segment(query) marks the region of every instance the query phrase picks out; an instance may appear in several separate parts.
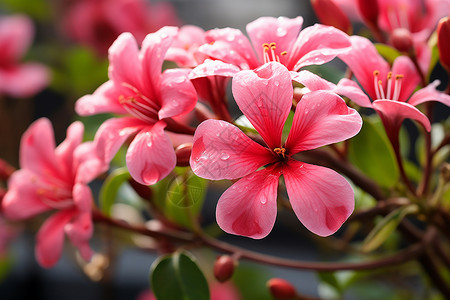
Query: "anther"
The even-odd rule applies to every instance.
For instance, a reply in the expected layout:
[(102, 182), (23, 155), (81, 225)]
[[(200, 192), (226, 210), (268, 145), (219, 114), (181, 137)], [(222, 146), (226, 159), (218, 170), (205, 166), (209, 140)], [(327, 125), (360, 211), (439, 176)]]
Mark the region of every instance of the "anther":
[(286, 153), (286, 149), (284, 148), (274, 148), (273, 150), (275, 154), (277, 154), (280, 158), (284, 159), (286, 158), (285, 153)]

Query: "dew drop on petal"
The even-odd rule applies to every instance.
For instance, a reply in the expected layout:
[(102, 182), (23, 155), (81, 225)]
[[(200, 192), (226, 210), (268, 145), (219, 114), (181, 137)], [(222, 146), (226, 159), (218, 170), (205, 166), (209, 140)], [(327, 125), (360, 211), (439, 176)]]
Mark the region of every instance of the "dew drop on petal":
[(226, 160), (231, 156), (227, 153), (222, 153), (220, 157), (221, 160)]
[(287, 33), (286, 29), (280, 27), (280, 28), (277, 29), (277, 35), (278, 37), (282, 37), (286, 35)]

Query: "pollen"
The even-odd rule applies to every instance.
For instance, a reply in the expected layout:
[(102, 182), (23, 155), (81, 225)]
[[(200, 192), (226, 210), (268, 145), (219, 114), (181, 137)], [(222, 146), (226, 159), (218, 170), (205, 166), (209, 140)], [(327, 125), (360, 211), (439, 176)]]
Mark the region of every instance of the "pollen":
[(377, 99), (381, 99), (398, 100), (400, 95), (401, 87), (402, 80), (404, 76), (401, 74), (397, 74), (394, 76), (392, 72), (388, 72), (386, 76), (386, 80), (384, 85), (382, 78), (380, 78), (380, 73), (377, 69), (373, 72), (374, 80), (374, 88)]
[(275, 148), (274, 147), (273, 152), (276, 154), (281, 158), (284, 160), (285, 158), (286, 160), (286, 149), (284, 148)]
[[(277, 50), (276, 43), (274, 42), (270, 43), (266, 43), (262, 44), (263, 51), (263, 55), (264, 63), (270, 62), (273, 61), (280, 62), (280, 58), (279, 57), (275, 52), (276, 48)], [(283, 56), (287, 54), (287, 51), (284, 51), (279, 54)]]

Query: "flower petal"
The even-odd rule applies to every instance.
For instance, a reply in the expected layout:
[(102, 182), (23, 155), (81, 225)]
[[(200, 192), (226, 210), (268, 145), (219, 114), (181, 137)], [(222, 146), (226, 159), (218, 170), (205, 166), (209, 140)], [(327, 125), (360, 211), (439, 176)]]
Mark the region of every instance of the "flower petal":
[(398, 99), (389, 99), (392, 100), (396, 100), (405, 102), (410, 96), (421, 80), (416, 68), (410, 58), (404, 56), (400, 56), (395, 59), (392, 67), (392, 71), (394, 80), (396, 75), (402, 75), (401, 84), (400, 94)]
[(263, 52), (263, 44), (275, 43), (276, 45), (274, 52), (279, 58), (282, 64), (285, 59), (286, 61), (286, 56), (280, 54), (285, 51), (289, 51), (299, 34), (303, 23), (303, 17), (290, 18), (282, 17), (277, 18), (271, 17), (260, 17), (246, 26), (246, 30), (255, 49), (260, 62), (264, 62)]
[(104, 172), (108, 170), (108, 164), (106, 163), (98, 156), (94, 142), (85, 142), (77, 147), (74, 152), (73, 159), (73, 163), (76, 174), (74, 174), (75, 178), (75, 183), (88, 183), (95, 179), (99, 175)]
[(326, 145), (342, 141), (351, 137), (357, 134), (361, 128), (362, 124), (362, 120), (357, 111), (347, 106), (344, 100), (334, 93), (326, 91), (315, 91), (304, 95), (297, 106), (294, 116), (293, 124), (291, 130), (287, 139), (285, 148), (291, 155), (301, 151), (313, 149)]
[(252, 173), (244, 177), (235, 183), (223, 193), (218, 202), (216, 210), (216, 217), (218, 225), (226, 232), (232, 234), (245, 236), (257, 239), (263, 238), (269, 234), (272, 229), (276, 219), (277, 211), (276, 205), (278, 181), (281, 172), (271, 167)]
[(124, 83), (130, 84), (136, 88), (140, 88), (139, 81), (139, 76), (141, 73), (141, 66), (138, 59), (138, 55), (139, 51), (137, 42), (132, 34), (128, 32), (126, 32), (119, 35), (109, 49), (109, 57), (110, 65), (108, 71), (110, 80), (112, 80), (116, 86), (120, 86)]
[(134, 118), (130, 117), (128, 118), (112, 118), (106, 121), (101, 125), (96, 133), (94, 140), (97, 152), (99, 157), (103, 159), (105, 163), (109, 163), (113, 158), (123, 143), (132, 135), (144, 127), (149, 125), (141, 120)]
[(450, 107), (450, 95), (448, 95), (436, 89), (439, 84), (440, 84), (439, 80), (435, 80), (435, 81), (431, 83), (427, 86), (426, 87), (419, 90), (412, 95), (408, 102), (411, 105), (416, 106), (422, 103), (430, 101), (437, 101), (442, 103), (445, 105)]
[(290, 72), (284, 66), (279, 63), (268, 63), (253, 71), (250, 70), (242, 71), (235, 75), (232, 84), (232, 89), (236, 102), (243, 113), (249, 120), (270, 148), (281, 147), (281, 142), (282, 130), (292, 105), (293, 90)]
[(169, 69), (164, 72), (161, 78), (161, 108), (158, 113), (160, 119), (177, 116), (190, 112), (195, 106), (197, 99), (197, 94), (193, 85), (188, 78), (188, 70), (176, 69)]
[(190, 72), (189, 76), (190, 80), (202, 77), (213, 76), (217, 75), (220, 76), (232, 77), (233, 76), (240, 71), (239, 67), (232, 64), (227, 63), (217, 60), (206, 59), (203, 63), (196, 67)]
[(67, 134), (65, 140), (56, 148), (55, 152), (58, 164), (62, 170), (62, 172), (65, 176), (67, 182), (71, 182), (73, 178), (73, 156), (75, 149), (79, 146), (83, 139), (84, 127), (80, 121), (76, 121), (69, 126), (67, 130)]
[(63, 250), (64, 238), (64, 228), (73, 217), (76, 211), (72, 210), (64, 210), (56, 213), (47, 219), (41, 227), (36, 237), (36, 242), (35, 253), (38, 263), (45, 268), (49, 268), (55, 265), (60, 258)]
[(361, 89), (357, 83), (352, 80), (346, 78), (342, 78), (339, 82), (334, 92), (340, 95), (344, 96), (348, 98), (357, 104), (362, 107), (372, 107), (372, 104), (369, 98)]
[(299, 72), (297, 72), (291, 71), (292, 79), (292, 80), (297, 82), (303, 85), (311, 91), (323, 90), (327, 90), (331, 91), (335, 89), (336, 89), (336, 85), (307, 70), (303, 70)]
[(230, 179), (230, 180), (242, 177), (273, 161), (274, 158), (268, 150), (255, 142), (248, 137), (237, 127), (227, 122), (219, 120), (206, 120), (198, 126), (194, 135), (193, 146), (190, 162), (191, 167), (194, 173), (201, 177), (214, 180)]
[(14, 97), (30, 97), (44, 89), (48, 84), (50, 80), (50, 72), (46, 66), (36, 63), (27, 63), (25, 64), (17, 65), (8, 70), (0, 70), (1, 89), (6, 93)]
[(397, 138), (398, 133), (401, 125), (404, 119), (408, 118), (416, 121), (420, 123), (427, 131), (431, 131), (431, 125), (429, 119), (421, 112), (416, 108), (408, 103), (390, 100), (377, 100), (373, 102), (373, 107), (377, 112), (382, 120), (385, 127), (387, 133), (390, 138)]
[(78, 248), (81, 256), (85, 261), (89, 261), (92, 256), (93, 252), (89, 245), (89, 241), (92, 236), (93, 232), (93, 228), (92, 219), (90, 211), (85, 211), (85, 212), (77, 214), (74, 218), (72, 222), (68, 223), (65, 227), (65, 232), (74, 246)]
[(127, 166), (132, 177), (138, 182), (145, 185), (152, 185), (165, 177), (175, 168), (176, 162), (176, 155), (169, 137), (164, 132), (165, 122), (158, 122), (151, 127), (147, 127), (137, 134), (129, 146), (126, 157)]
[(115, 87), (113, 81), (108, 81), (98, 87), (94, 93), (90, 95), (86, 95), (77, 100), (75, 104), (75, 111), (81, 116), (86, 116), (103, 113), (125, 114), (127, 112), (123, 107), (118, 100), (121, 95), (120, 90)]
[(318, 65), (323, 64), (332, 60), (339, 54), (347, 52), (350, 48), (351, 44), (348, 35), (341, 31), (331, 26), (327, 26), (319, 24), (315, 24), (302, 30), (291, 51), (287, 53), (289, 58), (286, 65), (289, 70), (296, 71), (305, 66), (312, 65)]
[(12, 62), (14, 63), (18, 62), (28, 49), (33, 39), (34, 32), (33, 23), (28, 16), (16, 14), (18, 15), (4, 16), (0, 17), (0, 45), (2, 61)]
[(354, 208), (354, 196), (353, 191), (350, 185), (341, 175), (330, 169), (312, 165), (292, 160), (288, 162), (283, 169), (283, 173), (290, 202), (295, 213), (302, 224), (310, 231), (320, 236), (328, 236), (336, 232), (351, 214)]

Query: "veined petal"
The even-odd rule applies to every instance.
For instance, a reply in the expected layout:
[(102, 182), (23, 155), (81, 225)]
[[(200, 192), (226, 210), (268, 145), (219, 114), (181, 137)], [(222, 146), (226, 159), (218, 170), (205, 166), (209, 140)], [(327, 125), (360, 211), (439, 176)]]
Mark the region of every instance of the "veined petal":
[(387, 75), (390, 70), (389, 64), (380, 56), (372, 42), (364, 37), (356, 36), (351, 36), (350, 38), (352, 46), (351, 51), (340, 54), (339, 57), (341, 59), (348, 65), (363, 88), (374, 101), (378, 98), (375, 91), (374, 75), (374, 71), (379, 71), (379, 79), (386, 79)]
[(278, 181), (281, 172), (272, 167), (270, 167), (250, 174), (244, 177), (235, 183), (223, 193), (218, 202), (216, 210), (216, 217), (218, 225), (227, 233), (249, 237), (256, 239), (261, 239), (268, 235), (272, 229), (276, 219), (277, 211), (276, 205)]
[(190, 72), (189, 76), (190, 80), (202, 77), (213, 76), (221, 76), (232, 77), (241, 70), (240, 68), (232, 64), (227, 63), (217, 60), (206, 59), (204, 62), (196, 67)]
[(197, 94), (193, 85), (188, 78), (188, 70), (176, 69), (169, 69), (164, 72), (161, 78), (161, 108), (158, 113), (160, 119), (177, 116), (190, 112), (195, 106), (197, 99)]
[(293, 124), (285, 145), (286, 150), (292, 155), (301, 151), (313, 149), (326, 145), (342, 141), (351, 137), (357, 134), (361, 128), (362, 124), (362, 120), (357, 111), (347, 106), (344, 100), (334, 93), (326, 91), (316, 91), (305, 94), (297, 105), (293, 120)]
[(232, 89), (236, 102), (243, 113), (249, 120), (270, 148), (281, 147), (281, 140), (282, 130), (292, 105), (293, 90), (291, 76), (288, 70), (281, 63), (268, 63), (255, 70), (248, 70), (242, 71), (234, 76), (232, 84)]
[(90, 211), (86, 211), (76, 215), (72, 221), (65, 226), (65, 232), (74, 246), (77, 247), (81, 256), (85, 261), (89, 261), (92, 256), (93, 252), (89, 245), (89, 240), (92, 236), (93, 232), (93, 228), (92, 219)]
[(369, 98), (361, 89), (357, 83), (352, 80), (346, 78), (342, 78), (339, 82), (334, 92), (340, 95), (344, 96), (348, 98), (357, 104), (362, 107), (372, 107), (372, 103)]
[(408, 103), (390, 100), (377, 100), (373, 102), (373, 107), (377, 112), (382, 120), (385, 127), (387, 133), (390, 138), (395, 137), (392, 135), (397, 135), (401, 125), (404, 119), (408, 118), (416, 121), (420, 123), (427, 131), (431, 131), (431, 125), (429, 119), (425, 115), (412, 105)]
[(36, 237), (36, 243), (35, 252), (38, 263), (45, 268), (49, 268), (55, 265), (61, 257), (64, 241), (64, 228), (73, 217), (76, 212), (72, 210), (64, 210), (54, 214), (46, 220), (40, 229)]
[(10, 220), (21, 220), (29, 218), (41, 213), (52, 209), (43, 202), (38, 192), (40, 188), (38, 180), (39, 180), (38, 175), (31, 172), (26, 169), (20, 169), (11, 176), (8, 183), (9, 188), (2, 201), (1, 202), (3, 214)]
[(112, 118), (106, 121), (101, 125), (96, 133), (94, 140), (97, 152), (100, 158), (104, 160), (105, 163), (109, 163), (113, 158), (121, 146), (129, 137), (148, 125), (148, 124), (140, 120), (135, 118), (130, 117), (128, 118)]
[(191, 167), (194, 173), (199, 176), (208, 179), (216, 180), (227, 179), (231, 180), (245, 176), (274, 160), (274, 158), (269, 150), (258, 144), (245, 135), (239, 128), (227, 122), (219, 120), (206, 120), (197, 127), (194, 137), (193, 146), (190, 162)]
[(117, 88), (112, 81), (108, 81), (98, 87), (94, 93), (90, 95), (86, 95), (77, 100), (75, 104), (75, 111), (81, 116), (86, 116), (103, 113), (126, 114), (127, 112), (119, 102), (119, 97), (121, 96), (120, 89)]
[(138, 58), (139, 51), (137, 42), (132, 34), (128, 32), (126, 32), (119, 35), (109, 49), (109, 57), (110, 65), (108, 71), (110, 80), (112, 80), (116, 86), (120, 86), (124, 83), (128, 83), (137, 88), (139, 87), (139, 77), (141, 73), (141, 67)]
[(282, 63), (285, 59), (285, 55), (281, 55), (281, 52), (290, 50), (292, 46), (299, 34), (303, 23), (303, 17), (290, 18), (282, 17), (277, 18), (271, 17), (260, 17), (246, 26), (246, 30), (255, 49), (260, 62), (264, 62), (263, 52), (263, 44), (268, 43), (266, 44), (275, 43), (277, 48), (273, 51), (276, 53)]
[(291, 50), (288, 50), (288, 61), (286, 65), (289, 70), (296, 71), (305, 66), (312, 65), (318, 65), (323, 64), (332, 60), (339, 54), (346, 53), (351, 45), (348, 35), (341, 31), (331, 26), (327, 26), (319, 24), (315, 24), (302, 30)]
[(402, 75), (401, 84), (400, 94), (398, 99), (391, 99), (405, 102), (410, 96), (413, 92), (421, 80), (416, 68), (410, 58), (404, 56), (400, 56), (395, 59), (392, 68), (393, 78), (398, 74)]
[(354, 210), (354, 196), (353, 191), (350, 185), (341, 175), (330, 169), (292, 160), (287, 163), (283, 169), (283, 173), (290, 202), (295, 213), (302, 224), (310, 231), (320, 236), (329, 236), (337, 231)]
[(407, 102), (411, 105), (416, 106), (422, 103), (430, 101), (437, 101), (442, 103), (445, 105), (450, 107), (450, 95), (448, 95), (436, 89), (439, 84), (440, 84), (439, 80), (435, 80), (435, 81), (431, 83), (427, 86), (426, 87), (419, 90), (415, 93), (412, 96)]
[(311, 91), (323, 90), (327, 90), (331, 91), (335, 89), (336, 89), (336, 85), (307, 70), (303, 70), (299, 72), (297, 72), (291, 71), (292, 80), (297, 82), (303, 85)]
[(176, 155), (169, 137), (164, 132), (165, 123), (160, 121), (155, 124), (151, 127), (147, 127), (137, 134), (129, 146), (126, 157), (127, 166), (132, 177), (138, 182), (145, 185), (152, 185), (165, 177), (175, 168), (176, 162)]

